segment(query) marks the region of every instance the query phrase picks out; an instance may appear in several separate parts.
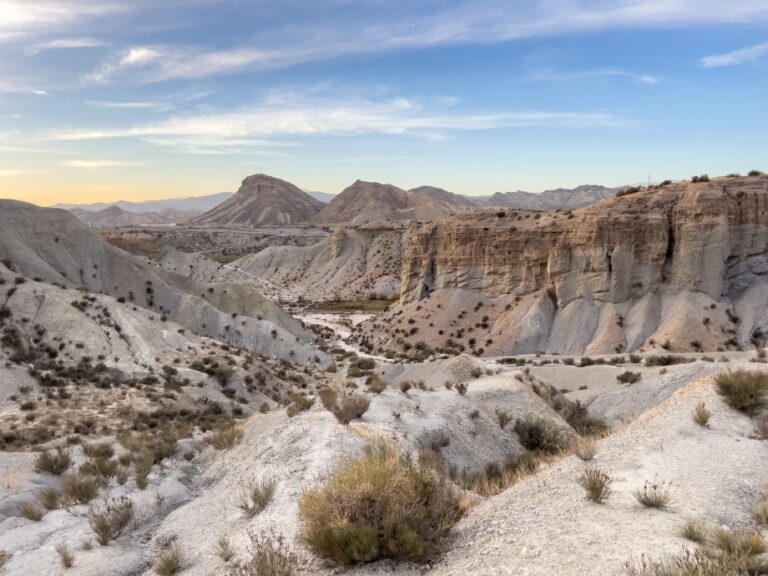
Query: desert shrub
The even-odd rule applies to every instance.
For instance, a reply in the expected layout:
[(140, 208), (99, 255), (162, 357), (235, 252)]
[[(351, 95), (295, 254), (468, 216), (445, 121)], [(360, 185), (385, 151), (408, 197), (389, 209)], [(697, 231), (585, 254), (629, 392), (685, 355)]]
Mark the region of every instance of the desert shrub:
[(413, 383), (408, 380), (404, 380), (400, 382), (399, 387), (401, 392), (405, 394), (407, 394), (409, 390), (413, 387)]
[(318, 394), (324, 407), (334, 415), (339, 422), (346, 425), (356, 418), (361, 418), (368, 409), (370, 402), (369, 397), (362, 395), (356, 395), (343, 393), (339, 394), (334, 389), (328, 388), (323, 388)]
[(576, 442), (575, 452), (578, 458), (579, 458), (583, 461), (589, 461), (593, 459), (597, 452), (597, 442), (592, 438), (586, 437), (588, 438), (581, 438)]
[(53, 510), (59, 507), (61, 496), (59, 492), (55, 487), (49, 486), (45, 487), (38, 493), (37, 498), (38, 502), (47, 510)]
[(725, 554), (736, 557), (747, 557), (756, 556), (765, 553), (768, 548), (760, 532), (754, 530), (746, 529), (731, 531), (719, 527), (713, 534), (713, 545)]
[(673, 365), (693, 362), (693, 359), (681, 356), (667, 354), (665, 355), (659, 355), (649, 356), (645, 358), (645, 366), (669, 366)]
[(109, 479), (116, 477), (118, 474), (119, 466), (118, 461), (106, 458), (99, 457), (97, 458), (89, 459), (80, 466), (80, 471), (81, 473), (93, 475), (101, 480), (103, 484), (108, 483)]
[(66, 543), (59, 543), (54, 547), (57, 553), (61, 564), (65, 569), (74, 566), (74, 556), (69, 548)]
[(368, 358), (358, 358), (353, 365), (357, 368), (362, 371), (369, 371), (375, 369), (375, 360)]
[(388, 386), (386, 382), (381, 378), (378, 375), (372, 374), (366, 378), (366, 383), (368, 391), (372, 393), (379, 394), (386, 390)]
[(238, 506), (243, 510), (246, 517), (251, 518), (266, 508), (273, 497), (277, 486), (277, 480), (271, 477), (268, 477), (251, 483), (246, 489), (242, 495)]
[(465, 395), (468, 390), (468, 383), (465, 382), (455, 383), (455, 390), (461, 395)]
[(683, 522), (679, 530), (679, 535), (684, 538), (692, 542), (699, 544), (703, 543), (706, 539), (706, 531), (699, 522), (690, 519)]
[(757, 522), (765, 526), (768, 526), (768, 485), (763, 491), (753, 506), (753, 513)]
[(657, 481), (655, 478), (653, 482), (645, 481), (643, 487), (635, 491), (634, 494), (637, 501), (645, 507), (660, 509), (666, 509), (670, 502), (670, 484), (663, 481)]
[(699, 402), (694, 409), (692, 416), (693, 421), (700, 426), (707, 427), (711, 416), (711, 412), (706, 406), (705, 402)]
[(235, 552), (230, 539), (224, 535), (220, 535), (217, 539), (215, 549), (215, 554), (225, 563), (229, 562), (234, 556)]
[(227, 427), (218, 430), (211, 436), (207, 440), (206, 442), (218, 450), (230, 449), (241, 441), (243, 437), (243, 432), (241, 428), (235, 425)]
[(302, 394), (293, 394), (290, 403), (287, 407), (287, 413), (289, 417), (295, 416), (301, 412), (307, 410), (313, 406), (315, 399)]
[(633, 384), (641, 380), (641, 375), (639, 372), (625, 371), (616, 376), (617, 381), (621, 383), (628, 384)]
[(41, 521), (45, 514), (45, 509), (35, 503), (30, 502), (26, 502), (18, 505), (18, 511), (21, 516), (29, 520), (34, 521)]
[(598, 503), (604, 502), (609, 496), (611, 492), (610, 486), (612, 482), (609, 474), (596, 467), (587, 467), (578, 480), (580, 484), (585, 491), (586, 497), (593, 502)]
[(155, 573), (159, 576), (172, 576), (178, 572), (183, 568), (185, 561), (185, 556), (181, 548), (178, 543), (174, 543), (157, 553), (153, 558), (152, 567)]
[(86, 444), (81, 447), (85, 456), (96, 459), (97, 458), (108, 459), (114, 457), (114, 449), (110, 442), (95, 442)]
[(300, 563), (298, 555), (289, 549), (283, 536), (270, 533), (250, 534), (251, 542), (251, 558), (243, 565), (236, 567), (230, 572), (230, 576), (297, 576)]
[(97, 540), (100, 545), (105, 546), (111, 541), (119, 537), (129, 525), (133, 518), (134, 514), (134, 506), (133, 501), (126, 497), (122, 497), (118, 499), (113, 499), (108, 503), (101, 507), (90, 507), (88, 514), (89, 524), (91, 528), (96, 535)]
[(497, 421), (500, 428), (503, 430), (508, 423), (512, 420), (512, 416), (508, 412), (497, 409), (496, 412)]
[(9, 561), (11, 556), (8, 552), (4, 550), (0, 550), (0, 570), (3, 570)]
[(55, 450), (45, 450), (37, 455), (34, 462), (34, 467), (37, 472), (43, 472), (53, 474), (59, 476), (68, 470), (72, 464), (72, 458), (69, 450), (60, 447)]
[(722, 396), (730, 407), (750, 415), (758, 414), (766, 405), (766, 395), (768, 391), (768, 373), (741, 369), (737, 369), (726, 372), (722, 372), (715, 377), (715, 381), (718, 393)]
[(363, 455), (343, 463), (326, 483), (304, 491), (299, 502), (299, 514), (302, 526), (302, 537), (311, 549), (321, 556), (343, 564), (363, 563), (385, 558), (419, 562), (425, 562), (435, 553), (441, 540), (461, 515), (458, 498), (452, 489), (436, 475), (415, 465), (410, 459), (401, 455), (392, 447), (382, 444), (366, 449)]
[(75, 504), (86, 504), (95, 498), (98, 494), (101, 485), (97, 477), (89, 475), (77, 473), (69, 473), (63, 477), (63, 481), (62, 486), (65, 502)]
[(563, 451), (568, 447), (570, 440), (567, 434), (555, 423), (545, 418), (530, 416), (516, 422), (514, 429), (517, 434), (521, 444), (528, 450), (537, 451), (554, 454)]

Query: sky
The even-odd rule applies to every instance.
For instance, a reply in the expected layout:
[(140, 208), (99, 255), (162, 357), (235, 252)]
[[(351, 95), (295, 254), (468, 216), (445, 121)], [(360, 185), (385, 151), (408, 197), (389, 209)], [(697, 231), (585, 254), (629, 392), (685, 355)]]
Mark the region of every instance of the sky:
[(193, 196), (235, 190), (246, 175), (263, 172), (290, 181), (306, 190), (338, 193), (357, 179), (386, 182), (405, 188), (430, 185), (470, 195), (516, 190), (534, 191), (585, 184), (620, 185), (707, 173), (714, 175), (768, 168), (768, 0), (165, 0), (0, 0), (0, 196), (43, 205)]

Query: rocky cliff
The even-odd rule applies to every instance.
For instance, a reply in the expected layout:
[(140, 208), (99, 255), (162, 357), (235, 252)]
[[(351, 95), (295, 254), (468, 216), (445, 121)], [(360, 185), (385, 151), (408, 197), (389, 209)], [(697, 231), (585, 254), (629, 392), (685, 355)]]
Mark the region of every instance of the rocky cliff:
[[(766, 251), (768, 190), (768, 176), (758, 175), (744, 178), (732, 177), (697, 183), (688, 182), (637, 190), (577, 211), (536, 212), (507, 210), (494, 213), (457, 215), (442, 222), (422, 225), (412, 232), (403, 259), (401, 306), (405, 313), (415, 305), (427, 312), (430, 300), (440, 304), (441, 312), (432, 314), (434, 329), (418, 330), (418, 337), (439, 346), (452, 334), (474, 342), (462, 344), (494, 353), (518, 353), (542, 350), (564, 353), (607, 353), (657, 345), (682, 350), (702, 348), (721, 349), (757, 343), (768, 328), (768, 255)], [(402, 345), (400, 332), (391, 331), (387, 343)], [(491, 317), (482, 305), (500, 306)], [(452, 318), (449, 310), (454, 304), (461, 318)]]

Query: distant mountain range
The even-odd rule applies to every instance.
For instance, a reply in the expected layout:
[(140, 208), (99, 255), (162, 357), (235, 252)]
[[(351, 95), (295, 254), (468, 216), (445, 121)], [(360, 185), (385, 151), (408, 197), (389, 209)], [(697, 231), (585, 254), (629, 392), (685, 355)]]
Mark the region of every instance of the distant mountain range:
[(433, 186), (421, 186), (407, 191), (388, 184), (358, 181), (338, 195), (314, 191), (304, 192), (292, 184), (263, 174), (247, 177), (237, 194), (225, 192), (205, 196), (136, 202), (120, 201), (112, 204), (100, 203), (83, 205), (61, 204), (56, 206), (70, 211), (89, 226), (104, 227), (178, 224), (190, 221), (195, 224), (220, 225), (275, 225), (313, 222), (317, 224), (340, 223), (359, 224), (373, 220), (435, 220), (452, 213), (479, 209), (502, 208), (545, 210), (585, 207), (613, 196), (618, 189), (597, 185), (584, 185), (571, 189), (557, 189), (536, 193), (519, 191), (480, 196), (459, 195)]
[(75, 208), (94, 212), (100, 211), (115, 206), (125, 211), (137, 213), (148, 212), (161, 212), (165, 210), (178, 210), (202, 213), (211, 209), (233, 196), (232, 192), (222, 192), (214, 194), (196, 197), (176, 198), (145, 201), (141, 202), (121, 201), (109, 203), (77, 204), (59, 204), (52, 207), (70, 210)]

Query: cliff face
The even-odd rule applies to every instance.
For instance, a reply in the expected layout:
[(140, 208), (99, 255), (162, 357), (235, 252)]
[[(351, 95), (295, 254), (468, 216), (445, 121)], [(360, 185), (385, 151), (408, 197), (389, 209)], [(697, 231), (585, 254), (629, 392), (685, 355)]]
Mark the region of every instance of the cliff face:
[(768, 178), (756, 177), (674, 185), (617, 198), (577, 212), (540, 214), (521, 212), (458, 216), (442, 222), (423, 225), (413, 233), (405, 252), (401, 291), (403, 302), (418, 300), (437, 288), (460, 288), (477, 290), (494, 295), (521, 295), (550, 288), (560, 308), (579, 298), (615, 303), (654, 292), (696, 291), (705, 293), (715, 299), (734, 296), (768, 271), (767, 237)]
[[(768, 176), (720, 178), (710, 182), (673, 184), (628, 194), (577, 211), (537, 212), (504, 209), (494, 213), (456, 215), (442, 222), (425, 224), (412, 231), (404, 254), (401, 281), (401, 317), (411, 316), (419, 330), (414, 337), (433, 347), (446, 347), (445, 341), (483, 353), (506, 354), (546, 351), (562, 353), (607, 353), (661, 345), (671, 350), (725, 349), (762, 343), (762, 333), (768, 333), (768, 251)], [(387, 335), (372, 335), (373, 343), (396, 348), (408, 342), (394, 320)], [(419, 324), (422, 313), (428, 325)]]

